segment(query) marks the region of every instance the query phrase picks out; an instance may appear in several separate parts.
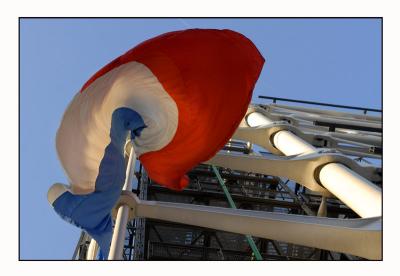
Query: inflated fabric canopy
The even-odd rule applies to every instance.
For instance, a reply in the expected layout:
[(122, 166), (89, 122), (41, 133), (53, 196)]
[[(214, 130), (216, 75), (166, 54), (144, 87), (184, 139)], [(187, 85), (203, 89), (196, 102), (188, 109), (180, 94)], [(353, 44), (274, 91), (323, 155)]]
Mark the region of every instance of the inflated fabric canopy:
[(109, 63), (88, 80), (75, 96), (65, 112), (57, 133), (56, 142), (58, 156), (69, 180), (69, 185), (54, 184), (49, 191), (48, 198), (58, 214), (70, 222), (86, 230), (100, 245), (103, 255), (107, 254), (112, 230), (112, 222), (110, 211), (118, 199), (125, 177), (124, 147), (127, 139), (131, 139), (134, 150), (150, 178), (154, 181), (171, 189), (180, 190), (188, 185), (189, 180), (185, 173), (199, 163), (209, 159), (219, 151), (233, 134), (246, 112), (256, 82), (263, 66), (264, 59), (251, 41), (239, 33), (228, 30), (192, 29), (167, 33), (146, 41)]

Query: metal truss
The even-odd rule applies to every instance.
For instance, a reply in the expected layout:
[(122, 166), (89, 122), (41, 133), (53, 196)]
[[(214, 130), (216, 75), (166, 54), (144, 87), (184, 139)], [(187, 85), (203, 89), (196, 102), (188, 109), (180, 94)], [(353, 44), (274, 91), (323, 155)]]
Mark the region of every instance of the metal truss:
[[(271, 125), (251, 129), (242, 122), (241, 126), (224, 148), (212, 159), (195, 167), (189, 173), (190, 185), (181, 192), (172, 191), (153, 182), (142, 168), (136, 174), (139, 184), (133, 193), (123, 192), (118, 206), (130, 206), (130, 215), (123, 250), (123, 260), (254, 260), (254, 255), (245, 240), (245, 235), (251, 234), (264, 260), (342, 260), (381, 259), (381, 217), (362, 218), (321, 184), (317, 176), (321, 166), (332, 162), (343, 164), (379, 187), (382, 185), (382, 169), (362, 161), (366, 158), (381, 158), (382, 148), (381, 119), (377, 116), (307, 108), (274, 104), (250, 106), (248, 114), (257, 110), (275, 122)], [(285, 157), (269, 137), (282, 130), (289, 131), (317, 148), (317, 152)], [(230, 209), (210, 165), (219, 165), (219, 172), (239, 210)], [(74, 259), (84, 259), (90, 243), (90, 237), (83, 233), (74, 254)], [(267, 149), (267, 153), (254, 148), (255, 143)]]

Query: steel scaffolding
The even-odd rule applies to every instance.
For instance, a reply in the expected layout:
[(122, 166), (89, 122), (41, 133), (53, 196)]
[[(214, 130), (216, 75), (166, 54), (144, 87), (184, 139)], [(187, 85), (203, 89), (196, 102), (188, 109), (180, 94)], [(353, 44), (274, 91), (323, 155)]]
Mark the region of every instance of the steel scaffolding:
[[(364, 111), (359, 113), (277, 104), (277, 100), (297, 101), (272, 97), (273, 103), (265, 105), (252, 105), (233, 137), (215, 157), (189, 171), (190, 185), (180, 192), (170, 190), (152, 181), (141, 166), (135, 174), (139, 184), (132, 189), (133, 194), (123, 193), (120, 204), (115, 209), (126, 206), (131, 212), (124, 237), (121, 257), (125, 260), (256, 260), (245, 236), (251, 234), (263, 260), (344, 260), (381, 259), (381, 234), (382, 230), (381, 207), (382, 169), (379, 164), (370, 164), (371, 160), (380, 160), (382, 152), (382, 117), (367, 115), (367, 111), (376, 113), (380, 110), (356, 107), (352, 109)], [(72, 259), (95, 259), (96, 251), (87, 234), (82, 233)], [(226, 187), (238, 209), (232, 211), (211, 165), (216, 165)], [(328, 167), (333, 165), (344, 171), (344, 178), (337, 178), (326, 172)], [(332, 105), (304, 101), (300, 103), (328, 106)], [(282, 221), (286, 222), (284, 228), (279, 229)], [(283, 139), (292, 139), (288, 148), (287, 142)], [(338, 106), (342, 108), (353, 108), (346, 106)]]

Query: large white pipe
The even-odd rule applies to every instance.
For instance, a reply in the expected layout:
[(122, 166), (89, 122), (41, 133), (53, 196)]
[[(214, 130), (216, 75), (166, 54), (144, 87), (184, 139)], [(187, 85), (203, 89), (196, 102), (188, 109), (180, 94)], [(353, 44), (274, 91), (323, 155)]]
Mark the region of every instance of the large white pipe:
[[(381, 189), (369, 181), (339, 163), (326, 164), (321, 170), (319, 175), (322, 185), (354, 211), (363, 218), (370, 217), (381, 216), (382, 194)], [(275, 134), (273, 138), (273, 142), (276, 148), (286, 155), (291, 155), (309, 152), (315, 152), (317, 149), (299, 137), (288, 131), (282, 130)], [(273, 122), (264, 115), (258, 112), (253, 112), (247, 116), (247, 124), (252, 127), (269, 124)]]
[(86, 255), (86, 260), (94, 260), (96, 259), (99, 247), (99, 246), (95, 240), (93, 239), (91, 239)]
[(247, 123), (250, 127), (254, 127), (262, 125), (271, 124), (273, 123), (273, 121), (269, 119), (269, 118), (258, 112), (254, 112), (247, 115), (246, 121)]
[[(118, 260), (122, 259), (123, 248), (125, 239), (126, 230), (126, 226), (128, 222), (129, 214), (129, 208), (127, 205), (123, 205), (118, 208), (116, 220), (109, 254), (108, 259), (111, 260)], [(136, 155), (134, 151), (133, 147), (131, 147), (130, 153), (126, 170), (126, 177), (124, 185), (122, 190), (132, 191), (132, 182), (134, 174)]]
[(348, 168), (338, 163), (331, 163), (322, 167), (319, 176), (320, 180), (324, 187), (339, 198), (348, 206), (355, 211), (362, 217), (367, 218), (365, 217), (381, 216), (381, 189), (368, 181), (368, 180), (357, 174)]
[(274, 135), (273, 140), (274, 146), (287, 156), (300, 154), (302, 153), (311, 152), (315, 152), (318, 150), (317, 149), (300, 138), (291, 132), (287, 131), (279, 131)]
[[(317, 149), (303, 140), (292, 133), (288, 131), (280, 131), (274, 135), (273, 142), (276, 148), (278, 149), (287, 156), (299, 154), (307, 152), (313, 152), (317, 151)], [(274, 122), (262, 114), (258, 112), (253, 112), (247, 116), (247, 122), (250, 127), (255, 127), (260, 125), (271, 124)]]

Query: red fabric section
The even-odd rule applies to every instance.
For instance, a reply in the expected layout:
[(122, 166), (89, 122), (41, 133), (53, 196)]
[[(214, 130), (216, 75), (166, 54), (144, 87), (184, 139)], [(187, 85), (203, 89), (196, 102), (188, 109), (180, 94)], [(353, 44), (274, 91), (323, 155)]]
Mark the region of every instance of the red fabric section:
[(199, 163), (208, 160), (218, 152), (233, 134), (245, 114), (251, 99), (253, 89), (264, 63), (264, 59), (252, 42), (241, 34), (228, 30), (210, 30), (195, 29), (168, 33), (144, 42), (112, 62), (99, 71), (83, 86), (82, 91), (97, 78), (118, 66), (131, 61), (137, 61), (147, 66), (158, 79), (165, 89), (175, 101), (178, 107), (179, 115), (178, 127), (175, 135), (171, 142), (161, 150), (147, 153), (140, 156), (140, 160), (148, 173), (149, 177), (158, 183), (175, 190), (180, 190), (188, 185), (189, 180), (185, 173)]

